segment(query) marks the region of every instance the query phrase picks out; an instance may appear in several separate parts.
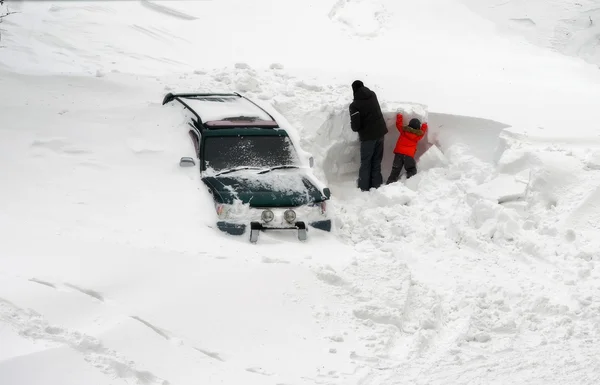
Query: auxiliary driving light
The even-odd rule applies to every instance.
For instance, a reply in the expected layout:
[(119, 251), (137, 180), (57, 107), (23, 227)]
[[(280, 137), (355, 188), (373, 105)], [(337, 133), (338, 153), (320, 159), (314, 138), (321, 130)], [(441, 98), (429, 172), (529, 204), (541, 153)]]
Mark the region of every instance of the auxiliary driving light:
[(271, 222), (274, 218), (274, 213), (270, 210), (264, 210), (261, 215), (261, 219), (265, 222)]
[(293, 210), (289, 209), (284, 212), (284, 219), (289, 223), (290, 223), (294, 222), (296, 218), (296, 214)]

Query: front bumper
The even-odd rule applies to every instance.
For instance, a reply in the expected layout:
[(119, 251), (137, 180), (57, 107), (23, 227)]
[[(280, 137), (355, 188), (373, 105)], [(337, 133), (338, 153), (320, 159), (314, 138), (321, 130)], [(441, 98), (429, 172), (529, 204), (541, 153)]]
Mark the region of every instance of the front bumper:
[[(218, 229), (229, 234), (239, 236), (244, 234), (251, 223), (258, 229), (262, 231), (275, 230), (296, 230), (300, 229), (299, 224), (305, 222), (299, 221), (293, 224), (287, 225), (268, 224), (257, 222), (249, 222), (248, 224), (240, 223), (236, 223), (225, 221), (218, 221), (217, 224)], [(331, 230), (331, 220), (329, 219), (310, 222), (307, 224), (312, 227), (323, 231), (330, 232)]]
[[(324, 206), (318, 205), (306, 205), (295, 207), (251, 207), (247, 205), (236, 204), (232, 205), (217, 205), (218, 220), (217, 225), (221, 231), (234, 235), (241, 235), (245, 233), (248, 227), (252, 224), (256, 227), (260, 227), (260, 230), (299, 230), (298, 224), (301, 222), (305, 229), (306, 225), (325, 231), (331, 231), (331, 220), (325, 211)], [(285, 211), (291, 209), (297, 214), (295, 220), (288, 222), (285, 218)], [(272, 220), (267, 222), (263, 221), (261, 214), (266, 210), (272, 211)]]

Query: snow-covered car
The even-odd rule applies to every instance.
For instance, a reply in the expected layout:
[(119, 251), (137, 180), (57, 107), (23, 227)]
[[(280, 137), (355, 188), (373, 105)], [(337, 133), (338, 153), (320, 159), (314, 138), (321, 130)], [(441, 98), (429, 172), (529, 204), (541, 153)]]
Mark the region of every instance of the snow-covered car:
[(302, 163), (298, 151), (288, 133), (266, 110), (251, 100), (237, 93), (205, 94), (168, 94), (164, 97), (163, 105), (175, 100), (191, 112), (189, 134), (194, 145), (195, 157), (181, 157), (180, 166), (196, 166), (195, 159), (199, 161), (200, 176), (213, 198), (218, 219), (217, 226), (222, 231), (235, 235), (242, 235), (250, 227), (250, 241), (256, 243), (261, 230), (297, 230), (299, 240), (307, 240), (308, 226), (326, 231), (331, 231), (331, 221), (326, 209), (326, 201), (330, 199), (330, 190), (314, 177), (311, 171), (312, 157), (307, 167)]

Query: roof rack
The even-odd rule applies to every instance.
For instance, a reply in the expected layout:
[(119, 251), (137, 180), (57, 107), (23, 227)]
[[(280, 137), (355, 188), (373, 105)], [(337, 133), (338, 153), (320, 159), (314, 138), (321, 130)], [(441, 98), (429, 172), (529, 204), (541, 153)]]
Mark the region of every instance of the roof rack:
[[(174, 100), (176, 100), (193, 113), (196, 118), (193, 125), (198, 128), (201, 132), (205, 129), (246, 128), (263, 128), (268, 129), (279, 128), (278, 124), (271, 114), (254, 102), (246, 97), (236, 92), (231, 93), (181, 93), (179, 94), (169, 93), (164, 96), (162, 104), (164, 105)], [(208, 119), (205, 123), (199, 113), (190, 106), (190, 100), (218, 102), (224, 102), (233, 98), (239, 98), (251, 104), (254, 111), (260, 112), (258, 116), (246, 116), (248, 111), (240, 111), (241, 115), (223, 118)], [(251, 115), (253, 111), (249, 111)]]

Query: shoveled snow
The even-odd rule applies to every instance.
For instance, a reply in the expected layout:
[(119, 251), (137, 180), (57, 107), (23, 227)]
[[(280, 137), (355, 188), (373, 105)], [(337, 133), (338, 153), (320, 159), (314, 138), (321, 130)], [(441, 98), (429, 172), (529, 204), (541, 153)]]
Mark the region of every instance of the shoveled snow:
[[(495, 34), (495, 28), (452, 0), (413, 3), (386, 1), (335, 1), (261, 2), (68, 2), (19, 4), (21, 13), (4, 18), (0, 78), (0, 163), (0, 234), (0, 383), (5, 384), (218, 384), (461, 384), (486, 383), (593, 384), (600, 382), (600, 241), (597, 236), (600, 217), (600, 142), (593, 122), (597, 120), (598, 76), (594, 68)], [(164, 94), (171, 92), (241, 91), (262, 102), (301, 147), (304, 165), (314, 155), (314, 172), (334, 194), (326, 209), (335, 217), (332, 234), (310, 230), (308, 242), (299, 242), (294, 233), (263, 233), (258, 244), (218, 232), (214, 207), (196, 168), (178, 168), (179, 157), (194, 155), (187, 132), (189, 111), (161, 104)], [(364, 194), (355, 188), (357, 139), (347, 125), (350, 82), (361, 77), (379, 96), (390, 126), (383, 174), (389, 170), (395, 113), (401, 110), (427, 119), (430, 131), (419, 152), (418, 175)], [(216, 16), (236, 7), (227, 29)], [(211, 23), (219, 24), (219, 33), (207, 35)]]

